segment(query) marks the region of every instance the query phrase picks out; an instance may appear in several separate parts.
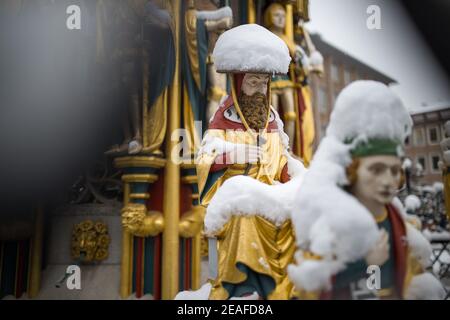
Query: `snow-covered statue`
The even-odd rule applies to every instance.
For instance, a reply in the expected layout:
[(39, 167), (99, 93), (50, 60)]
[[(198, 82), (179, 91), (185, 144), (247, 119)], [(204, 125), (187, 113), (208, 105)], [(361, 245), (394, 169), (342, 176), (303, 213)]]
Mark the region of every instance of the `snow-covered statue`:
[(283, 125), (277, 113), (270, 105), (270, 74), (285, 74), (288, 70), (290, 59), (288, 48), (283, 41), (266, 29), (256, 24), (239, 26), (223, 33), (218, 39), (213, 54), (217, 71), (230, 74), (232, 81), (232, 95), (225, 98), (211, 120), (199, 152), (197, 168), (202, 205), (208, 206), (205, 222), (205, 231), (210, 238), (209, 247), (211, 284), (210, 299), (224, 299), (249, 296), (265, 299), (289, 299), (293, 288), (287, 276), (287, 265), (292, 262), (295, 249), (295, 240), (292, 226), (287, 214), (282, 213), (282, 208), (268, 208), (263, 204), (271, 194), (265, 187), (286, 182), (297, 172), (303, 173), (304, 167), (300, 162), (290, 157), (288, 150), (288, 137), (283, 131)]
[(445, 295), (441, 283), (429, 273), (423, 272), (430, 262), (431, 246), (420, 232), (406, 221), (406, 212), (395, 194), (403, 182), (402, 173), (403, 143), (411, 131), (412, 121), (408, 112), (398, 97), (384, 84), (372, 81), (357, 81), (346, 87), (337, 98), (325, 137), (322, 141), (303, 182), (293, 217), (299, 250), (296, 254), (296, 265), (289, 266), (288, 272), (298, 291), (301, 298), (346, 299), (441, 299)]
[[(287, 74), (277, 75), (272, 76), (271, 83), (272, 105), (280, 114), (285, 126), (285, 130), (290, 139), (290, 144), (291, 152), (301, 157), (307, 165), (312, 158), (312, 146), (314, 138), (314, 123), (312, 107), (310, 100), (310, 93), (308, 85), (308, 76), (309, 72), (315, 72), (319, 73), (323, 72), (323, 57), (315, 48), (301, 19), (296, 29), (302, 34), (302, 38), (305, 39), (305, 49), (296, 42), (293, 35), (289, 36), (286, 31), (287, 21), (287, 12), (285, 7), (282, 3), (274, 2), (267, 7), (264, 13), (264, 25), (271, 31), (283, 40), (289, 49), (292, 60)], [(311, 53), (309, 57), (306, 51), (306, 49)]]
[[(290, 139), (290, 146), (292, 150), (294, 146), (297, 115), (297, 113), (295, 109), (294, 92), (296, 85), (290, 74), (285, 74), (281, 75), (274, 75), (272, 78), (271, 88), (272, 98), (272, 104), (278, 112), (281, 104), (283, 108), (283, 120), (285, 125), (285, 129)], [(291, 56), (296, 60), (292, 63), (297, 64), (297, 60), (302, 54), (303, 50), (285, 35), (286, 15), (286, 11), (282, 5), (278, 3), (273, 3), (265, 10), (265, 25), (285, 42), (289, 49)]]

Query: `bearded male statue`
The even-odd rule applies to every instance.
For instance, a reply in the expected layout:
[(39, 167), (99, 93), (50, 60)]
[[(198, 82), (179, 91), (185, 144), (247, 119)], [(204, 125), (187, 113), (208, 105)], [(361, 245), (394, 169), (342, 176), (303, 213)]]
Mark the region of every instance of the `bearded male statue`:
[[(264, 28), (257, 25), (242, 25), (226, 32), (218, 39), (214, 52), (216, 65), (218, 72), (225, 72), (231, 75), (231, 94), (221, 104), (211, 120), (199, 152), (197, 167), (201, 204), (207, 207), (225, 181), (235, 176), (244, 175), (267, 185), (287, 182), (290, 178), (288, 164), (290, 160), (288, 139), (283, 130), (283, 125), (275, 109), (270, 106), (270, 74), (287, 72), (290, 59), (288, 50), (283, 41)], [(212, 287), (209, 299), (227, 299), (233, 297), (244, 297), (257, 295), (259, 299), (290, 299), (293, 286), (287, 276), (286, 267), (292, 261), (295, 248), (295, 238), (290, 220), (286, 219), (279, 223), (261, 215), (256, 211), (251, 214), (245, 215), (233, 214), (221, 223), (217, 223), (213, 231), (207, 230), (208, 235), (216, 242), (210, 242), (210, 270), (214, 270), (211, 281)], [(247, 52), (233, 58), (228, 54), (240, 48), (248, 48)], [(266, 42), (255, 43), (255, 39), (268, 38)], [(284, 65), (280, 67), (274, 61), (282, 61)], [(213, 255), (217, 257), (215, 263), (211, 263)], [(205, 219), (205, 229), (209, 228)], [(260, 62), (268, 59), (265, 64)]]

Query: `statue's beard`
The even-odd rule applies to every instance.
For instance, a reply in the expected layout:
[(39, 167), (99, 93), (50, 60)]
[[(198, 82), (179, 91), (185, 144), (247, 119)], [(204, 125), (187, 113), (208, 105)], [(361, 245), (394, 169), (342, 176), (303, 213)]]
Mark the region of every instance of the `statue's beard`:
[(264, 129), (267, 121), (268, 115), (268, 106), (267, 99), (266, 95), (260, 93), (256, 93), (251, 96), (249, 96), (242, 92), (239, 98), (239, 106), (245, 119), (247, 123), (251, 129), (256, 130)]

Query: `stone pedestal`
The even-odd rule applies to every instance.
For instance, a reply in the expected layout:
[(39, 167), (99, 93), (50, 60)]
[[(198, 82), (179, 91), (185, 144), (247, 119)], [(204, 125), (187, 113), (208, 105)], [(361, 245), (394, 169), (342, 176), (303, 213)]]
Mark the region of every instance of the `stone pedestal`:
[[(41, 289), (36, 299), (120, 299), (120, 269), (122, 232), (120, 211), (121, 203), (113, 205), (93, 204), (73, 205), (60, 208), (53, 213), (50, 220), (50, 226), (45, 230), (50, 233), (45, 243), (46, 257), (46, 266), (42, 273)], [(75, 224), (88, 219), (95, 221), (100, 220), (108, 226), (108, 231), (111, 239), (108, 250), (109, 254), (108, 258), (100, 262), (80, 265), (81, 275), (81, 290), (69, 290), (65, 282), (57, 289), (56, 284), (64, 277), (67, 267), (76, 263), (71, 256), (71, 243), (72, 229)]]

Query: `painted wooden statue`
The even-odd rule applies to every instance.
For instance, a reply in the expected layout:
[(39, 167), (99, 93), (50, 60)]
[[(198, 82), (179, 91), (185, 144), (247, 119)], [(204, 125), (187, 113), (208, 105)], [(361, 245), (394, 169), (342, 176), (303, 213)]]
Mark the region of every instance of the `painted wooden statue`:
[[(319, 52), (316, 51), (307, 31), (303, 24), (303, 20), (299, 17), (296, 29), (293, 25), (294, 16), (292, 12), (287, 12), (286, 6), (281, 3), (274, 2), (266, 8), (264, 15), (264, 23), (267, 28), (274, 33), (284, 41), (288, 47), (292, 60), (288, 74), (282, 75), (274, 75), (272, 78), (271, 87), (272, 103), (274, 107), (282, 116), (284, 123), (286, 132), (290, 139), (290, 148), (293, 153), (301, 157), (307, 165), (312, 158), (312, 146), (314, 139), (314, 120), (307, 75), (311, 72), (323, 73), (323, 59)], [(304, 38), (305, 49), (297, 43), (299, 37)], [(297, 38), (294, 34), (294, 29), (298, 35)], [(288, 26), (288, 20), (292, 22)]]
[[(210, 123), (199, 153), (197, 168), (202, 205), (207, 206), (215, 196), (220, 188), (229, 178), (241, 175), (247, 176), (267, 185), (286, 182), (290, 179), (288, 159), (288, 139), (282, 128), (282, 123), (275, 109), (270, 106), (270, 74), (286, 74), (290, 59), (286, 45), (279, 39), (262, 27), (255, 25), (242, 25), (223, 33), (217, 42), (214, 52), (215, 63), (218, 71), (232, 74), (232, 92), (219, 107)], [(210, 256), (217, 254), (209, 299), (225, 299), (233, 297), (244, 297), (256, 293), (260, 299), (286, 299), (290, 297), (293, 287), (286, 274), (286, 265), (292, 261), (295, 248), (295, 240), (290, 220), (286, 219), (281, 225), (255, 213), (242, 216), (234, 215), (222, 225), (211, 228), (206, 223), (206, 230), (217, 242), (210, 243)], [(208, 217), (208, 211), (205, 220), (218, 221), (213, 217)]]
[(289, 273), (301, 293), (300, 297), (313, 297), (325, 299), (442, 299), (444, 291), (439, 281), (425, 271), (430, 262), (431, 247), (420, 231), (407, 222), (406, 212), (395, 195), (404, 182), (402, 167), (404, 141), (411, 131), (412, 121), (408, 112), (398, 97), (384, 84), (372, 81), (359, 81), (351, 84), (342, 91), (335, 104), (326, 136), (322, 141), (304, 181), (293, 219), (296, 223), (296, 231), (299, 247), (298, 266), (290, 266)]

